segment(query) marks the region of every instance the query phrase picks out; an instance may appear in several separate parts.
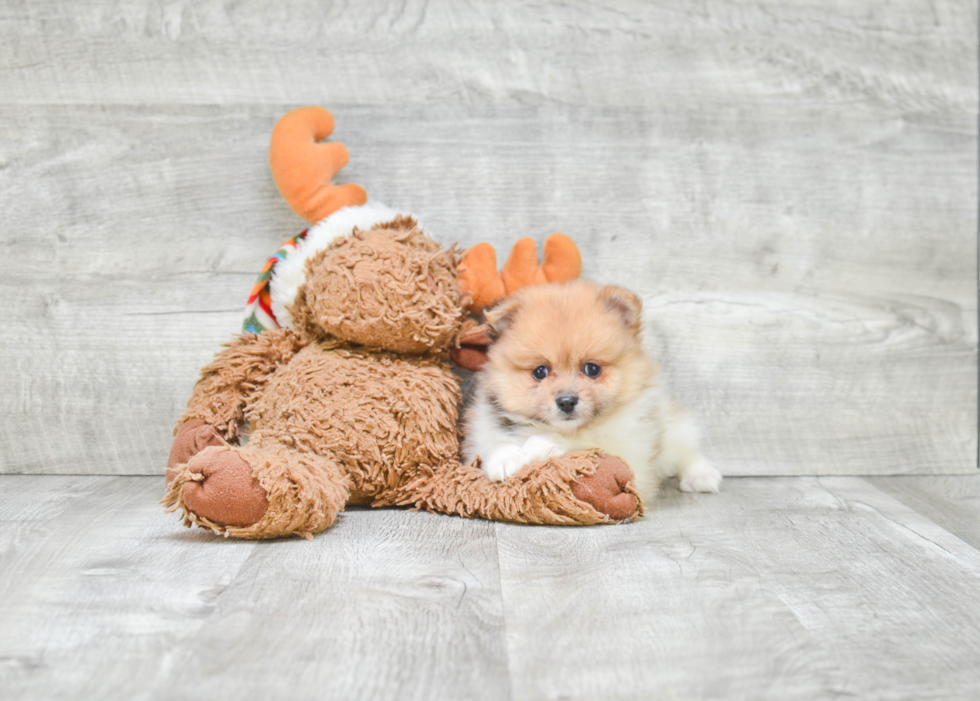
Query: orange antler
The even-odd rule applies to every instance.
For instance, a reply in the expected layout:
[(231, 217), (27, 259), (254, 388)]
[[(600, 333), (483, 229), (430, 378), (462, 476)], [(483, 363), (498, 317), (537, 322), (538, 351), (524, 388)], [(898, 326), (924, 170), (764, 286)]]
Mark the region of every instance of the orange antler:
[(509, 257), (499, 274), (496, 269), (496, 253), (488, 243), (481, 243), (467, 251), (458, 268), (458, 281), (463, 292), (469, 294), (472, 301), (469, 306), (471, 311), (478, 312), (525, 286), (553, 282), (564, 282), (578, 278), (581, 272), (581, 255), (575, 243), (567, 236), (556, 232), (546, 239), (543, 249), (543, 259), (539, 265), (534, 241), (530, 238), (520, 239), (513, 247)]
[(357, 184), (331, 185), (331, 179), (348, 163), (349, 157), (346, 147), (340, 143), (320, 143), (333, 132), (334, 122), (331, 112), (321, 107), (312, 106), (291, 110), (279, 120), (273, 129), (270, 146), (270, 164), (274, 179), (283, 197), (294, 211), (308, 221), (315, 224), (342, 207), (364, 204), (368, 199), (364, 189)]

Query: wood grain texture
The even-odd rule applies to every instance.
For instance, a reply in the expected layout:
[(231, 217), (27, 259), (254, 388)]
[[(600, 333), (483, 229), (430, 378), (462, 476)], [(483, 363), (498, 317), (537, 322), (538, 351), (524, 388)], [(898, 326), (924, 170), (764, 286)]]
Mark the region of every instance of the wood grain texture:
[[(281, 697), (284, 689), (295, 689), (297, 698), (393, 699), (398, 698), (509, 698), (494, 535), (492, 523), (391, 510), (346, 512), (325, 538), (254, 543), (221, 539), (199, 530), (185, 530), (155, 502), (163, 490), (160, 478), (114, 477), (4, 476), (0, 482), (0, 596), (0, 684), (4, 699), (184, 698), (247, 699)], [(43, 517), (26, 505), (45, 504)]]
[(903, 503), (976, 548), (980, 548), (980, 480), (971, 475), (925, 476), (910, 476), (872, 477), (866, 480), (878, 489)]
[[(279, 698), (407, 699), (807, 699), (846, 696), (864, 699), (973, 699), (980, 691), (980, 612), (975, 604), (980, 550), (862, 478), (733, 478), (720, 495), (683, 495), (670, 484), (644, 521), (623, 526), (584, 528), (521, 527), (396, 510), (351, 510), (316, 540), (233, 541), (183, 527), (155, 503), (163, 488), (160, 477), (0, 476), (0, 688), (4, 699), (207, 698), (213, 701)], [(874, 479), (875, 485), (917, 482), (936, 510), (946, 504), (980, 520), (976, 495), (980, 476), (956, 477), (924, 477)]]
[[(174, 421), (180, 415), (199, 370), (240, 327), (246, 297), (265, 259), (281, 242), (303, 228), (285, 206), (247, 206), (259, 189), (276, 193), (265, 163), (268, 129), (246, 128), (247, 137), (235, 127), (255, 122), (248, 111), (203, 109), (177, 115), (143, 108), (0, 109), (8, 167), (0, 171), (0, 192), (12, 205), (2, 234), (5, 252), (18, 263), (2, 286), (16, 311), (0, 345), (3, 387), (0, 471), (146, 474), (159, 473), (168, 450)], [(223, 187), (218, 178), (240, 183), (242, 196), (236, 198), (236, 186)], [(277, 213), (284, 223), (270, 224)]]
[(162, 473), (173, 426), (199, 369), (238, 327), (245, 296), (266, 256), (304, 226), (279, 198), (265, 165), (268, 136), (277, 117), (296, 104), (324, 103), (337, 115), (337, 135), (353, 153), (343, 178), (364, 185), (374, 199), (417, 212), (438, 239), (467, 246), (485, 239), (505, 250), (517, 237), (563, 231), (580, 242), (589, 277), (633, 287), (644, 298), (648, 345), (665, 366), (669, 386), (705, 427), (706, 448), (726, 474), (877, 474), (974, 472), (977, 440), (977, 82), (976, 3), (841, 3), (816, 6), (715, 1), (696, 7), (687, 3), (538, 4), (362, 3), (356, 5), (249, 3), (7, 3), (1, 13), (0, 116), (0, 196), (5, 204), (0, 243), (9, 263), (0, 290), (8, 302), (7, 330), (0, 338), (0, 473)]
[(0, 686), (6, 699), (136, 697), (148, 682), (167, 672), (172, 651), (194, 636), (214, 611), (214, 601), (233, 579), (256, 546), (249, 541), (225, 542), (174, 528), (174, 521), (163, 517), (157, 501), (163, 487), (160, 478), (108, 477), (54, 477), (4, 476), (0, 496), (5, 522), (0, 534)]
[(926, 518), (854, 477), (729, 480), (723, 495), (685, 495), (668, 491), (645, 521), (624, 527), (571, 530), (525, 529), (498, 524), (501, 578), (515, 698), (701, 698), (806, 699), (845, 696), (873, 699), (945, 698), (968, 699), (980, 693), (978, 611), (975, 602), (980, 553)]
[(536, 104), (553, 101), (564, 104), (648, 108), (667, 104), (708, 107), (764, 105), (781, 93), (793, 93), (805, 100), (901, 101), (916, 111), (942, 110), (951, 98), (969, 107), (968, 76), (976, 74), (976, 4), (962, 0), (931, 2), (906, 1), (886, 6), (873, 2), (786, 3), (779, 0), (707, 3), (570, 0), (529, 4), (518, 0), (460, 5), (449, 0), (278, 3), (181, 0), (163, 5), (148, 2), (64, 4), (54, 0), (15, 0), (6, 2), (0, 25), (5, 39), (0, 54), (4, 100), (11, 103), (184, 104), (326, 103), (379, 105)]
[(168, 697), (269, 697), (295, 669), (295, 684), (323, 698), (354, 699), (509, 699), (507, 661), (493, 525), (487, 522), (392, 510), (383, 511), (355, 510), (342, 515), (339, 528), (312, 542), (298, 541), (265, 543), (222, 597), (220, 608), (208, 627), (174, 655), (174, 674), (166, 686)]

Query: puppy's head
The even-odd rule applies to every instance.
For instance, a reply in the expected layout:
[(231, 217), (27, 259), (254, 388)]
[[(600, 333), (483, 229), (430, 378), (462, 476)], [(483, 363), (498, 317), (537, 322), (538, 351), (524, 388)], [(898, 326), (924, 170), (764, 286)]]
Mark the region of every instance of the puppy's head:
[(585, 281), (527, 287), (487, 312), (487, 320), (499, 338), (491, 345), (481, 381), (499, 407), (509, 414), (553, 430), (571, 432), (589, 424), (632, 399), (648, 386), (656, 370), (656, 365), (643, 354), (640, 338), (641, 303), (630, 291), (614, 286), (601, 287)]

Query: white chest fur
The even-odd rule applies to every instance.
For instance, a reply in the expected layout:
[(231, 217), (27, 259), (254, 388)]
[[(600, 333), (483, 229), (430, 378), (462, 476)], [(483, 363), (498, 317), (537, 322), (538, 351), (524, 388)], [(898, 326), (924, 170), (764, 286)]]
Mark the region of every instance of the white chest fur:
[(527, 465), (574, 450), (597, 449), (623, 459), (632, 469), (641, 498), (649, 501), (656, 493), (663, 478), (677, 476), (682, 491), (717, 492), (722, 478), (720, 472), (700, 453), (698, 430), (688, 417), (676, 407), (660, 388), (652, 387), (633, 400), (595, 422), (572, 432), (564, 432), (529, 424), (507, 414), (494, 404), (482, 389), (478, 390), (473, 405), (467, 410), (463, 457), (468, 461), (480, 456), (483, 469), (491, 480), (502, 481)]
[(606, 415), (602, 419), (572, 432), (561, 432), (516, 421), (496, 408), (484, 392), (478, 391), (473, 404), (467, 414), (464, 456), (469, 461), (478, 455), (485, 461), (503, 444), (523, 445), (530, 437), (538, 436), (546, 438), (560, 446), (562, 453), (585, 449), (598, 449), (621, 458), (635, 470), (641, 470), (650, 465), (657, 454), (662, 431), (665, 397), (658, 388), (652, 387), (629, 403)]

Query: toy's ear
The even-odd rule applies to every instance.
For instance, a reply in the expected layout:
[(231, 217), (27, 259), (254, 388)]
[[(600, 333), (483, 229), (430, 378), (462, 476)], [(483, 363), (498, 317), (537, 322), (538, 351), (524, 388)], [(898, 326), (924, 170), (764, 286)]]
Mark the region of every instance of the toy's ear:
[(489, 328), (485, 325), (481, 325), (462, 332), (450, 352), (451, 359), (459, 366), (471, 371), (477, 371), (487, 362), (489, 346), (492, 340), (490, 335)]
[(294, 211), (309, 222), (315, 224), (342, 207), (365, 204), (368, 194), (357, 184), (331, 185), (331, 179), (348, 163), (349, 157), (346, 147), (339, 143), (320, 143), (333, 132), (334, 121), (330, 112), (323, 108), (313, 106), (292, 110), (279, 120), (273, 130), (270, 146), (270, 164), (274, 179), (283, 197)]
[(607, 286), (599, 289), (599, 297), (608, 309), (620, 317), (634, 334), (639, 334), (641, 325), (642, 302), (634, 294), (623, 288), (615, 286)]

